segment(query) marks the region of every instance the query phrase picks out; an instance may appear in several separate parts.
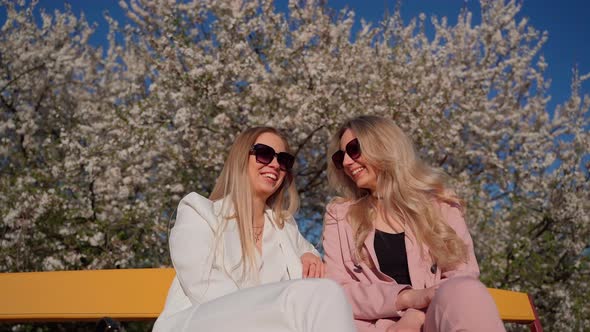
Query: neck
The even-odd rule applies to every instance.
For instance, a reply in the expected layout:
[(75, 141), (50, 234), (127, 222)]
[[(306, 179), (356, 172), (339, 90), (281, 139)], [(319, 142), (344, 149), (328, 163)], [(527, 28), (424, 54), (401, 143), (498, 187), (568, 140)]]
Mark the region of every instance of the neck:
[(252, 226), (261, 226), (264, 222), (264, 213), (266, 206), (266, 200), (258, 197), (254, 197), (253, 200), (253, 209), (254, 225)]

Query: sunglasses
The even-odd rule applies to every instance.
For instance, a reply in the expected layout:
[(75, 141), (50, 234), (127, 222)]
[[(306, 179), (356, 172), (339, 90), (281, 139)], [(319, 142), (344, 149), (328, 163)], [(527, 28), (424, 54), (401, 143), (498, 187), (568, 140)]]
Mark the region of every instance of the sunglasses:
[(354, 160), (358, 159), (361, 155), (360, 142), (355, 138), (348, 143), (345, 147), (345, 151), (339, 150), (335, 152), (332, 156), (332, 160), (334, 164), (337, 169), (343, 169), (343, 162), (346, 154), (348, 154), (350, 158)]
[(257, 163), (258, 162), (266, 165), (270, 164), (275, 157), (276, 156), (279, 166), (282, 171), (290, 171), (293, 166), (295, 160), (294, 156), (286, 152), (282, 152), (278, 153), (271, 147), (267, 145), (258, 143), (252, 146), (249, 153), (255, 155)]

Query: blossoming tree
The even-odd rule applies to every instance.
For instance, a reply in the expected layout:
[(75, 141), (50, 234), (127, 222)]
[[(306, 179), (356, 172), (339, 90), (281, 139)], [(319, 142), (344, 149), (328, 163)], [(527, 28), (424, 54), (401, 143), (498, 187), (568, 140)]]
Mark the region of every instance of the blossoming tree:
[[(481, 1), (481, 24), (472, 24), (472, 12), (462, 10), (454, 26), (445, 19), (418, 17), (405, 23), (397, 11), (379, 22), (366, 23), (353, 34), (354, 12), (346, 10), (335, 12), (320, 1), (290, 1), (286, 12), (277, 10), (271, 0), (120, 1), (132, 23), (123, 27), (111, 18), (108, 45), (101, 49), (87, 43), (95, 27), (70, 11), (46, 13), (31, 2), (2, 0), (7, 15), (0, 32), (0, 227), (0, 271), (162, 266), (168, 264), (167, 233), (180, 197), (190, 191), (209, 193), (231, 142), (242, 129), (255, 125), (273, 125), (286, 131), (297, 156), (297, 183), (303, 202), (298, 218), (308, 238), (317, 242), (323, 209), (331, 194), (326, 181), (326, 147), (329, 135), (345, 118), (360, 114), (376, 114), (391, 117), (410, 134), (424, 159), (450, 173), (453, 185), (467, 204), (466, 217), (473, 236), (484, 282), (489, 286), (526, 291), (534, 295), (545, 327), (557, 330), (586, 330), (590, 328), (589, 257), (582, 255), (590, 237), (589, 146), (590, 98), (580, 90), (588, 76), (573, 72), (570, 98), (549, 115), (545, 59), (540, 53), (547, 36), (516, 17), (521, 6), (515, 1)], [(435, 28), (431, 38), (424, 31), (427, 23)]]

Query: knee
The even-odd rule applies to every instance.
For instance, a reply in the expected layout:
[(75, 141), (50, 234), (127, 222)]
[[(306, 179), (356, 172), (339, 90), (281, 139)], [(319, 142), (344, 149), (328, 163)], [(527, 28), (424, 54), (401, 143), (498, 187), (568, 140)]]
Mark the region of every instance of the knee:
[(345, 294), (343, 290), (339, 284), (332, 280), (328, 279), (306, 279), (307, 282), (309, 282), (311, 290), (317, 296), (323, 297), (324, 296), (334, 297), (341, 298), (345, 298)]
[(436, 293), (453, 295), (462, 294), (466, 294), (468, 295), (473, 292), (478, 293), (483, 291), (487, 291), (486, 287), (477, 279), (473, 277), (466, 276), (457, 277), (451, 278), (441, 284), (439, 288)]
[(485, 286), (477, 279), (473, 277), (463, 276), (447, 279), (437, 290), (433, 302), (435, 302), (439, 305), (468, 305), (473, 302), (478, 302), (490, 296)]
[(337, 302), (335, 303), (342, 302), (347, 303), (346, 295), (340, 285), (329, 279), (312, 279), (306, 279), (297, 281), (293, 286), (297, 294), (307, 294), (310, 298), (314, 298), (322, 301)]
[[(504, 331), (503, 326), (498, 313), (496, 305), (487, 288), (476, 278), (463, 276), (450, 278), (442, 284), (436, 292), (432, 302), (428, 309), (426, 323), (431, 326), (445, 326), (454, 330), (471, 331)], [(441, 328), (438, 330), (446, 330), (446, 328)]]

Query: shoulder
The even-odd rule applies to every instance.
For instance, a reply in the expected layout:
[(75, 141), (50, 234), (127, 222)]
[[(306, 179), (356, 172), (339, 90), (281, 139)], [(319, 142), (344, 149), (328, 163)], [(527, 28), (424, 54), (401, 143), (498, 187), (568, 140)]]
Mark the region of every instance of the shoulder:
[(459, 234), (464, 233), (467, 229), (467, 227), (464, 219), (463, 208), (460, 204), (440, 201), (437, 204), (440, 210), (441, 216), (443, 220)]
[(329, 202), (326, 207), (325, 221), (326, 225), (338, 223), (339, 222), (345, 220), (347, 214), (349, 209), (352, 204), (352, 200), (340, 197), (336, 197)]
[(181, 199), (178, 208), (177, 215), (177, 219), (181, 219), (187, 217), (191, 219), (195, 217), (199, 217), (203, 219), (211, 226), (216, 225), (218, 220), (216, 216), (215, 210), (215, 206), (218, 205), (218, 201), (214, 202), (205, 197), (194, 192), (191, 192)]
[(193, 207), (197, 207), (201, 206), (208, 207), (212, 207), (213, 203), (212, 201), (205, 197), (196, 193), (197, 192), (191, 192), (182, 198), (179, 204), (180, 205), (187, 205)]

